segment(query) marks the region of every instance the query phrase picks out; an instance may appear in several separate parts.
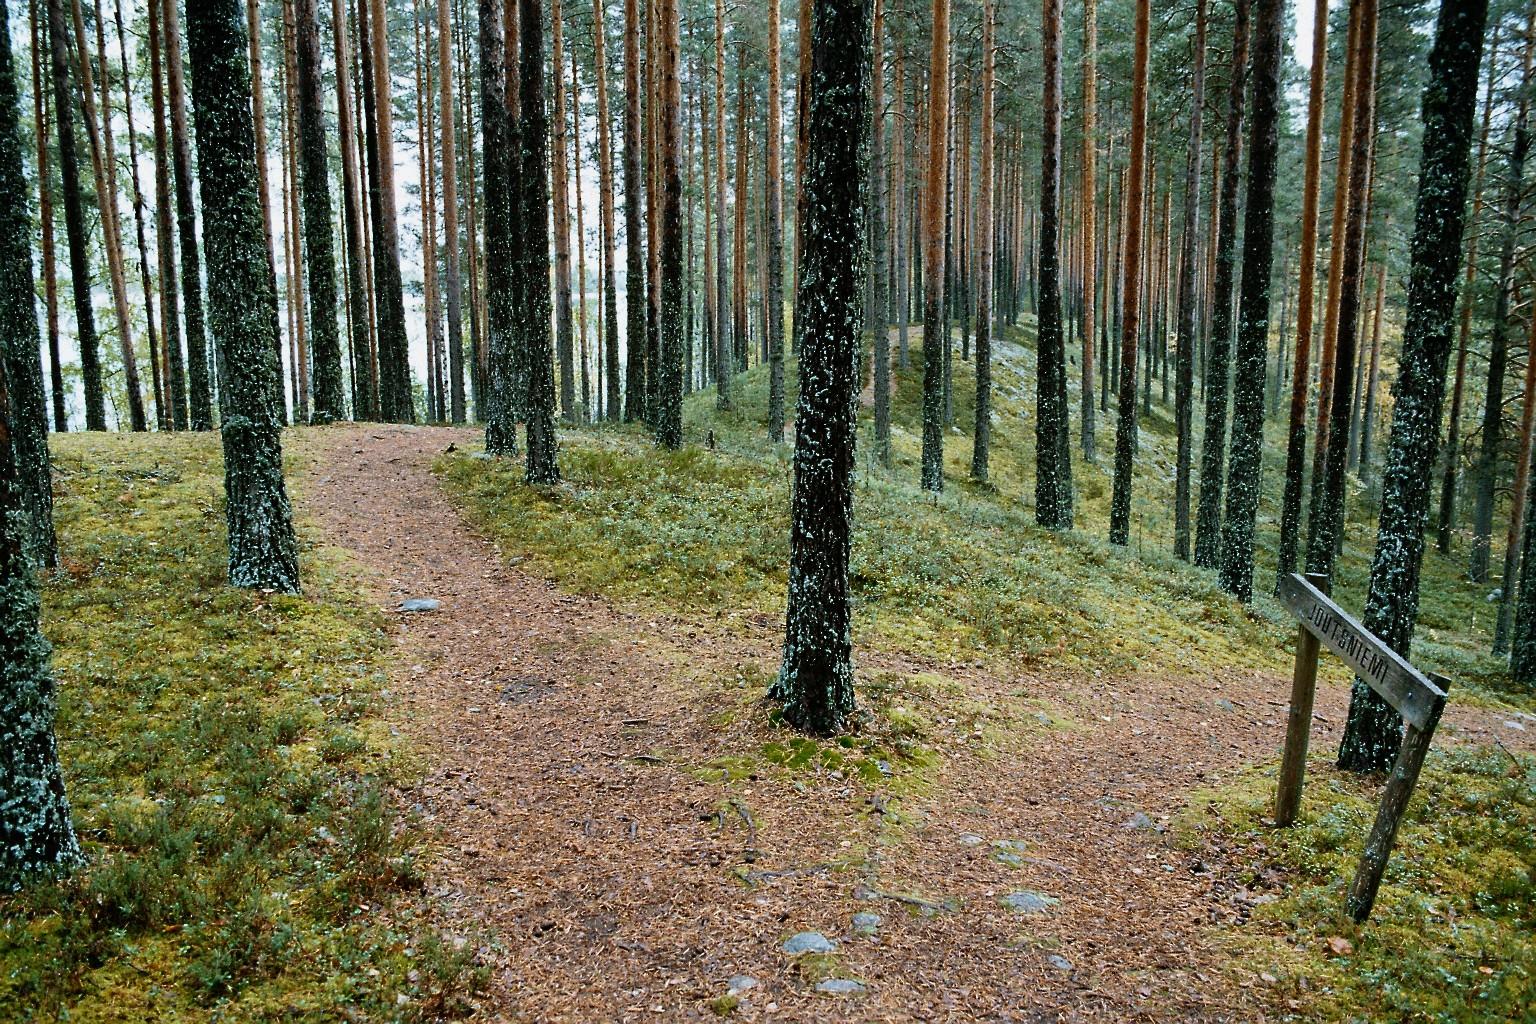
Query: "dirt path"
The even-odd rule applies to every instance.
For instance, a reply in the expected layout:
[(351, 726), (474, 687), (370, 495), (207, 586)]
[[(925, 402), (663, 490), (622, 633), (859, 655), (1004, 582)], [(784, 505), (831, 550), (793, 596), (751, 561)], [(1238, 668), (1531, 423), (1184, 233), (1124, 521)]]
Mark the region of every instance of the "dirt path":
[[(317, 458), (300, 492), (301, 508), (372, 571), (382, 606), (416, 596), (442, 601), (438, 611), (399, 615), (398, 722), (423, 748), (430, 766), (420, 792), (408, 795), (441, 831), (442, 847), (428, 878), (456, 930), (495, 932), (493, 987), (483, 1005), (484, 1020), (580, 1022), (710, 1020), (735, 975), (757, 980), (741, 993), (735, 1019), (801, 1021), (1255, 1020), (1264, 1014), (1267, 993), (1226, 971), (1208, 926), (1243, 916), (1247, 897), (1168, 841), (1162, 830), (1186, 793), (1274, 750), (1283, 727), (1282, 682), (1253, 675), (1194, 685), (1162, 679), (1075, 683), (951, 670), (969, 702), (987, 706), (1038, 693), (1060, 722), (995, 745), (961, 722), (940, 720), (942, 760), (926, 786), (915, 793), (822, 772), (807, 784), (781, 774), (723, 780), (722, 760), (786, 737), (763, 723), (734, 682), (741, 665), (773, 665), (776, 629), (743, 640), (567, 594), (504, 560), (466, 524), (437, 487), (429, 464), (449, 444), (474, 442), (474, 432), (366, 425), (308, 432), (299, 445)], [(799, 964), (780, 949), (787, 936), (812, 929), (840, 942), (835, 960)], [(1035, 891), (1055, 901), (1038, 914), (1007, 909), (1003, 896)], [(865, 993), (821, 994), (812, 986), (824, 976), (861, 980)], [(1323, 726), (1342, 721), (1342, 688), (1319, 694)], [(852, 914), (879, 914), (875, 936), (856, 936)]]

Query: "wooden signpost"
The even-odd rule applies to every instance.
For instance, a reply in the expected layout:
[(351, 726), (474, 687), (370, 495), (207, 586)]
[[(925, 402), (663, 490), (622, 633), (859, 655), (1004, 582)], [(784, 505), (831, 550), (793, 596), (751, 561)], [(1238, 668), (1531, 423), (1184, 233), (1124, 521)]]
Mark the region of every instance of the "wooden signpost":
[(1364, 922), (1371, 912), (1387, 860), (1447, 698), (1448, 678), (1421, 673), (1325, 595), (1326, 577), (1292, 574), (1282, 578), (1279, 598), (1300, 621), (1286, 741), (1277, 794), (1275, 816), (1278, 827), (1293, 824), (1299, 811), (1315, 692), (1319, 646), (1326, 646), (1354, 669), (1355, 675), (1397, 711), (1406, 723), (1406, 732), (1348, 896), (1347, 911), (1356, 922)]

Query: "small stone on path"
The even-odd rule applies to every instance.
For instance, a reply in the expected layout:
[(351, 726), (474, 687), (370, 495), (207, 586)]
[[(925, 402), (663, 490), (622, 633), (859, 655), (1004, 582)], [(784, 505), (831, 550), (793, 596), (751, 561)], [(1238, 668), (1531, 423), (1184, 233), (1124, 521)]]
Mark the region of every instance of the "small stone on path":
[(441, 606), (441, 602), (435, 599), (427, 598), (409, 598), (400, 603), (397, 610), (405, 612), (426, 612), (438, 610)]
[(1069, 960), (1062, 956), (1056, 954), (1052, 954), (1046, 957), (1046, 963), (1053, 967), (1062, 970), (1071, 970), (1073, 965)]
[(755, 977), (747, 975), (736, 975), (728, 980), (728, 994), (732, 996), (738, 996), (745, 992), (758, 986), (760, 982)]
[(1029, 914), (1043, 913), (1059, 903), (1058, 899), (1046, 895), (1032, 890), (1025, 890), (1011, 893), (1002, 898), (1002, 903), (1011, 910)]
[(784, 942), (782, 949), (785, 953), (791, 955), (816, 954), (827, 954), (835, 952), (837, 948), (837, 944), (819, 932), (809, 931), (796, 934)]
[(1125, 827), (1129, 829), (1150, 830), (1155, 828), (1156, 824), (1150, 816), (1141, 811), (1136, 811), (1126, 823)]
[(981, 845), (984, 841), (982, 837), (973, 833), (963, 833), (957, 838), (960, 843), (967, 846), (976, 846)]
[(855, 994), (862, 993), (867, 990), (862, 983), (849, 979), (827, 979), (820, 982), (815, 988), (819, 992), (833, 994)]
[(866, 912), (852, 914), (852, 923), (857, 934), (869, 936), (874, 935), (882, 922), (881, 916), (877, 914)]

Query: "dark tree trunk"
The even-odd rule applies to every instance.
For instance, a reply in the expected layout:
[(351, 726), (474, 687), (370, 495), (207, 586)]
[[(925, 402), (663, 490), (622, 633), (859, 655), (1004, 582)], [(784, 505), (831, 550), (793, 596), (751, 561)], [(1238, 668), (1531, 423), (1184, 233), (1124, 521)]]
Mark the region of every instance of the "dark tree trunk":
[[(993, 236), (995, 60), (995, 0), (986, 0), (983, 7), (982, 42), (981, 127), (979, 166), (979, 194), (976, 214), (978, 238), (975, 356), (976, 391), (971, 478), (986, 483), (989, 473), (991, 399), (991, 353), (993, 313), (994, 240)], [(1092, 423), (1087, 419), (1084, 424), (1084, 445), (1092, 453)], [(1085, 402), (1091, 407), (1091, 395), (1085, 394)], [(1085, 375), (1085, 382), (1091, 381), (1091, 375)]]
[(50, 404), (55, 432), (64, 433), (68, 430), (60, 349), (52, 195), (47, 128), (51, 103), (44, 82), (43, 64), (47, 57), (42, 36), (46, 31), (46, 14), (41, 11), (39, 0), (31, 0), (29, 16), (32, 54), (31, 61), (35, 132), (36, 184), (39, 194), (40, 241), (40, 264), (43, 280), (50, 376)]
[[(1422, 110), (1423, 143), (1411, 254), (1407, 308), (1392, 424), (1383, 470), (1381, 516), (1364, 617), (1365, 627), (1407, 658), (1417, 617), (1420, 572), (1438, 445), (1465, 220), (1471, 136), (1487, 8), (1486, 0), (1441, 5)], [(1401, 739), (1397, 714), (1358, 679), (1353, 686), (1348, 721), (1339, 754), (1340, 767), (1361, 771), (1384, 771), (1395, 761)]]
[(371, 77), (363, 87), (374, 96), (377, 154), (376, 179), (378, 198), (373, 226), (375, 291), (377, 304), (380, 417), (387, 422), (414, 422), (415, 414), (402, 288), (394, 180), (392, 86), (388, 60), (388, 31), (383, 0), (371, 0), (372, 16), (370, 20)]
[(188, 8), (188, 39), (199, 151), (200, 186), (209, 257), (210, 322), (221, 348), (225, 372), (222, 402), (230, 584), (295, 593), (299, 588), (297, 550), (283, 476), (279, 367), (276, 356), (277, 301), (270, 273), (258, 192), (245, 25), (239, 0), (202, 0)]
[(1196, 301), (1197, 261), (1200, 236), (1201, 162), (1207, 22), (1207, 0), (1197, 0), (1193, 72), (1191, 86), (1191, 124), (1186, 160), (1183, 201), (1184, 222), (1180, 253), (1178, 322), (1176, 340), (1175, 395), (1176, 448), (1174, 549), (1176, 557), (1186, 561), (1191, 557), (1190, 499), (1193, 440), (1192, 432), (1194, 351), (1197, 342)]
[(359, 169), (351, 87), (351, 62), (342, 0), (333, 0), (334, 49), (337, 69), (338, 105), (342, 169), (346, 268), (346, 290), (352, 370), (353, 419), (370, 419), (373, 369), (370, 353), (365, 276), (365, 254), (362, 228), (361, 193), (358, 180)]
[(800, 382), (791, 513), (791, 543), (786, 634), (782, 667), (770, 693), (790, 724), (809, 732), (831, 734), (842, 730), (855, 705), (851, 648), (851, 602), (848, 575), (851, 546), (858, 350), (862, 331), (862, 292), (868, 256), (863, 211), (866, 202), (871, 22), (871, 0), (816, 0), (812, 25), (812, 56), (805, 168), (800, 287), (819, 301), (802, 303)]
[[(57, 694), (49, 663), (50, 646), (40, 633), (40, 602), (28, 549), (26, 486), (19, 469), (8, 415), (14, 404), (8, 388), (8, 360), (0, 360), (0, 733), (6, 740), (0, 747), (0, 841), (0, 891), (8, 892), (35, 877), (65, 870), (81, 860), (65, 792), (54, 731)], [(22, 178), (9, 178), (12, 171), (20, 172), (17, 98), (15, 91), (7, 11), (0, 4), (0, 73), (6, 80), (0, 87), (0, 135), (3, 187), (24, 186)], [(0, 269), (0, 301), (8, 315), (18, 313), (22, 303), (32, 307), (30, 252), (24, 280), (13, 256), (31, 238), (30, 232), (7, 236), (5, 266)], [(25, 205), (7, 205), (6, 220), (25, 219)], [(35, 310), (32, 315), (32, 348), (36, 348)]]
[(48, 0), (48, 19), (54, 98), (54, 109), (60, 173), (76, 320), (77, 339), (85, 396), (86, 430), (106, 430), (105, 402), (94, 313), (89, 249), (74, 127), (74, 103), (66, 23), (61, 0)]
[(486, 450), (495, 455), (514, 455), (517, 450), (515, 385), (516, 308), (515, 281), (517, 255), (513, 230), (512, 138), (506, 91), (507, 85), (503, 0), (479, 0), (481, 122), (483, 137), (483, 159), (488, 369), (486, 385)]
[(1042, 21), (1044, 73), (1040, 224), (1036, 452), (1036, 522), (1051, 529), (1069, 529), (1073, 522), (1066, 394), (1066, 374), (1059, 259), (1059, 236), (1061, 125), (1061, 0), (1045, 0)]
[(1530, 144), (1528, 120), (1533, 49), (1536, 44), (1536, 23), (1531, 24), (1525, 46), (1517, 112), (1512, 126), (1502, 214), (1502, 237), (1496, 298), (1489, 346), (1488, 379), (1482, 425), (1481, 447), (1475, 469), (1476, 495), (1468, 575), (1473, 582), (1487, 581), (1492, 527), (1502, 445), (1502, 424), (1511, 306), (1515, 284), (1514, 270), (1517, 244), (1521, 224), (1520, 209), (1525, 187), (1522, 175)]
[(923, 274), (923, 359), (921, 487), (936, 492), (943, 490), (943, 455), (944, 421), (943, 398), (944, 356), (947, 346), (944, 306), (944, 218), (947, 175), (947, 131), (950, 0), (934, 0), (932, 36), (927, 104), (926, 173), (921, 230)]
[(1147, 102), (1150, 20), (1150, 0), (1137, 0), (1131, 118), (1131, 147), (1122, 216), (1124, 235), (1121, 254), (1122, 291), (1120, 357), (1117, 400), (1118, 415), (1109, 536), (1110, 543), (1123, 546), (1129, 542), (1132, 470), (1137, 443), (1136, 396), (1136, 361), (1142, 306), (1140, 267), (1142, 248), (1142, 210), (1145, 174)]
[(559, 481), (555, 424), (555, 388), (551, 330), (551, 297), (549, 267), (550, 238), (549, 125), (544, 94), (545, 69), (542, 0), (519, 0), (519, 57), (520, 65), (519, 114), (522, 158), (518, 191), (522, 199), (524, 321), (523, 330), (527, 376), (527, 445), (525, 478), (531, 484), (547, 484)]
[(1252, 597), (1254, 531), (1260, 494), (1273, 247), (1274, 189), (1276, 174), (1284, 0), (1258, 0), (1254, 31), (1252, 110), (1239, 318), (1235, 370), (1231, 456), (1222, 535), (1220, 585), (1246, 604)]
[[(21, 513), (0, 542), (8, 551), (18, 544), (22, 553), (39, 565), (52, 568), (58, 563), (53, 521), (46, 404), (44, 393), (31, 249), (32, 228), (30, 191), (24, 167), (20, 106), (7, 13), (0, 8), (0, 365), (4, 375), (0, 380), (0, 416), (5, 416), (9, 434), (0, 447), (0, 474), (4, 474), (3, 516)], [(14, 722), (0, 722), (0, 734), (10, 736)], [(6, 614), (21, 614), (25, 608), (7, 607)], [(16, 577), (23, 589), (31, 587), (24, 577)], [(13, 669), (8, 661), (3, 669), (8, 677)], [(12, 579), (17, 570), (7, 570), (6, 581)], [(0, 847), (9, 838), (0, 833)], [(36, 631), (35, 615), (29, 629)]]
[[(190, 423), (194, 430), (212, 429), (212, 392), (208, 367), (208, 349), (201, 275), (200, 245), (194, 197), (190, 134), (187, 122), (187, 101), (182, 68), (180, 21), (173, 0), (166, 0), (162, 3), (175, 194), (181, 273), (182, 306), (187, 350), (186, 362)], [(172, 349), (173, 375), (177, 351)]]
[(768, 0), (769, 64), (769, 85), (767, 102), (765, 183), (767, 188), (767, 275), (765, 303), (766, 339), (769, 361), (768, 436), (775, 443), (783, 440), (785, 412), (784, 373), (783, 226), (781, 114), (781, 68), (779, 34), (780, 13), (779, 0)]
[(325, 423), (346, 418), (338, 320), (332, 210), (330, 199), (327, 132), (322, 95), (322, 66), (316, 0), (295, 0), (299, 142), (305, 252), (309, 286), (310, 338), (312, 357), (312, 423)]
[(1230, 362), (1232, 296), (1234, 283), (1237, 206), (1244, 111), (1250, 0), (1236, 0), (1234, 7), (1234, 40), (1230, 67), (1225, 146), (1220, 192), (1210, 333), (1204, 379), (1206, 404), (1195, 540), (1195, 564), (1207, 568), (1217, 568), (1220, 558), (1223, 473), (1225, 468)]
[(727, 289), (730, 261), (726, 258), (725, 191), (726, 172), (724, 54), (724, 0), (715, 0), (715, 122), (716, 182), (715, 196), (716, 266), (716, 325), (715, 336), (717, 409), (724, 412), (732, 410), (731, 381), (735, 369), (730, 333), (730, 319), (727, 312)]
[(884, 466), (890, 465), (891, 445), (891, 374), (888, 305), (891, 267), (887, 252), (890, 242), (890, 217), (892, 205), (885, 151), (886, 114), (884, 100), (883, 40), (884, 36), (884, 0), (874, 0), (872, 38), (872, 120), (869, 170), (871, 189), (871, 243), (872, 263), (869, 322), (872, 339), (873, 380), (874, 456)]
[(682, 182), (680, 172), (680, 137), (681, 91), (679, 72), (679, 25), (677, 0), (659, 0), (656, 23), (660, 34), (659, 111), (662, 198), (660, 252), (660, 279), (659, 360), (655, 373), (658, 405), (654, 419), (657, 440), (663, 447), (675, 449), (681, 446), (684, 357)]
[(640, 24), (638, 0), (625, 0), (624, 54), (625, 98), (624, 118), (623, 173), (626, 250), (626, 316), (625, 339), (626, 358), (624, 419), (631, 422), (647, 420), (646, 397), (646, 272), (642, 210), (643, 187), (640, 153), (641, 131), (639, 46)]
[(593, 7), (594, 61), (595, 66), (601, 190), (600, 204), (603, 229), (603, 253), (602, 276), (604, 328), (602, 356), (607, 384), (605, 417), (616, 422), (620, 417), (620, 368), (618, 344), (619, 335), (615, 259), (615, 226), (613, 184), (614, 175), (611, 122), (608, 94), (609, 69), (606, 56), (606, 36), (602, 8), (607, 0), (595, 0)]

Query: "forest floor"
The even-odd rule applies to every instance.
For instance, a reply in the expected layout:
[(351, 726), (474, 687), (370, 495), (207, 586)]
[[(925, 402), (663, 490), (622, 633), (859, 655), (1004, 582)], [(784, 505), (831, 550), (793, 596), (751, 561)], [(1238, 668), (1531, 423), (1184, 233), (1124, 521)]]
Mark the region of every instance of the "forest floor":
[[(449, 933), (479, 937), (492, 982), (478, 1004), (485, 1020), (851, 1020), (1257, 1020), (1284, 1017), (1299, 994), (1253, 964), (1233, 960), (1226, 937), (1268, 899), (1238, 851), (1189, 840), (1188, 819), (1216, 787), (1252, 780), (1252, 765), (1272, 762), (1283, 733), (1288, 677), (1272, 665), (1198, 672), (1144, 663), (1118, 674), (905, 655), (886, 646), (860, 652), (862, 729), (841, 743), (808, 742), (773, 724), (759, 698), (781, 642), (781, 621), (764, 613), (729, 620), (564, 589), (470, 524), (433, 471), (443, 451), (477, 444), (478, 431), (367, 425), (298, 432), (289, 442), (304, 471), (295, 492), (298, 509), (362, 564), (371, 598), (388, 611), (415, 597), (441, 602), (430, 612), (395, 612), (396, 667), (385, 717), (412, 740), (426, 767), (400, 794), (435, 830), (425, 877)], [(1517, 752), (1536, 750), (1536, 721), (1451, 701), (1443, 745), (1500, 743)], [(1319, 690), (1313, 773), (1323, 777), (1344, 718), (1348, 689), (1334, 673)], [(800, 932), (821, 932), (833, 951), (791, 956), (783, 944)], [(851, 995), (817, 989), (835, 979), (861, 983)]]

